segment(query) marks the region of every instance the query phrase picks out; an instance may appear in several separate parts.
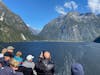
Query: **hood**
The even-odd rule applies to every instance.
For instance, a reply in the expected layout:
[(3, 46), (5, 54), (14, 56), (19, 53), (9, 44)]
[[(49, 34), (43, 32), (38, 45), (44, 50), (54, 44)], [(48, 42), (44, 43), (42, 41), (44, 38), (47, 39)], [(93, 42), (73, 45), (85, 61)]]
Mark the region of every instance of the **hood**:
[(83, 66), (81, 64), (75, 63), (77, 64), (73, 64), (71, 67), (71, 71), (72, 75), (84, 75), (84, 73)]

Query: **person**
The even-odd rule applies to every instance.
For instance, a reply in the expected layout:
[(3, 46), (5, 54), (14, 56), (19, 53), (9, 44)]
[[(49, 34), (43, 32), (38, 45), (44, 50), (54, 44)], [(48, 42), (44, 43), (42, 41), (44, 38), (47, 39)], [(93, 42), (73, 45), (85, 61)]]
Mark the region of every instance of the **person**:
[(18, 66), (19, 64), (16, 60), (12, 59), (10, 61), (10, 66), (7, 66), (0, 68), (0, 75), (24, 75), (22, 74), (24, 73), (20, 72), (15, 71), (18, 70)]
[(4, 59), (4, 55), (7, 51), (7, 49), (5, 48), (3, 48), (0, 54), (0, 69), (3, 65)]
[(16, 56), (14, 56), (14, 59), (20, 63), (20, 66), (22, 64), (23, 60), (24, 59), (20, 56), (22, 56), (22, 52), (21, 51), (17, 51)]
[(8, 52), (7, 51), (4, 55), (4, 57), (2, 61), (4, 63), (1, 65), (5, 66), (9, 66), (9, 62), (12, 58), (13, 56)]
[(74, 63), (73, 65), (72, 63), (71, 70), (71, 75), (84, 75), (83, 65), (82, 67), (82, 65), (78, 63)]
[(33, 61), (34, 56), (30, 55), (29, 54), (26, 58), (26, 62), (25, 60), (22, 65), (23, 66), (27, 68), (32, 68), (33, 72), (34, 75), (37, 75), (36, 71), (34, 70), (35, 66), (35, 63)]
[(51, 61), (51, 56), (50, 52), (46, 51), (42, 52), (41, 53), (39, 59), (39, 60), (36, 64), (35, 69), (37, 73), (37, 75), (54, 75), (54, 64), (52, 60)]

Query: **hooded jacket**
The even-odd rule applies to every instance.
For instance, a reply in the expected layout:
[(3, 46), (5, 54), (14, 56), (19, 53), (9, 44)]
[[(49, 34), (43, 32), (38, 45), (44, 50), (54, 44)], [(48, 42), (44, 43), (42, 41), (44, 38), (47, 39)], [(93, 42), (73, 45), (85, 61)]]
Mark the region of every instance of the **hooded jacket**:
[(75, 65), (74, 63), (71, 67), (71, 75), (84, 75), (84, 73), (83, 66), (81, 64), (77, 63)]

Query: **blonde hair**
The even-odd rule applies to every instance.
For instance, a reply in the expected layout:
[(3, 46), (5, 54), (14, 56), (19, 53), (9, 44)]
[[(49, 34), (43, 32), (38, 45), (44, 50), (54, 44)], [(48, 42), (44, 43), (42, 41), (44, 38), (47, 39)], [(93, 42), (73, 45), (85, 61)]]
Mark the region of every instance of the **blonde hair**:
[(19, 66), (20, 63), (15, 60), (16, 59), (12, 59), (10, 60), (10, 64), (12, 67), (16, 67), (15, 68)]
[(16, 56), (22, 56), (22, 52), (21, 51), (17, 51)]

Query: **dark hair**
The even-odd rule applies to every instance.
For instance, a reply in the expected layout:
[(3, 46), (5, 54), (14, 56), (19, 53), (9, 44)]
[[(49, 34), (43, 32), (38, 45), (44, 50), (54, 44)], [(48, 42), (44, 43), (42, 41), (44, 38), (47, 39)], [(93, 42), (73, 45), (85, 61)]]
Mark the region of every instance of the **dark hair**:
[(44, 57), (44, 53), (47, 51), (45, 50), (42, 51), (43, 55), (43, 59)]
[(7, 52), (3, 55), (6, 56), (7, 56), (12, 58), (13, 56), (14, 55), (8, 52)]

